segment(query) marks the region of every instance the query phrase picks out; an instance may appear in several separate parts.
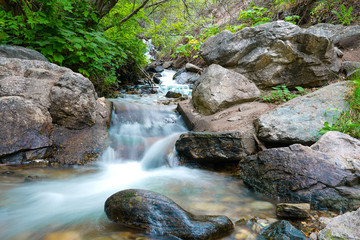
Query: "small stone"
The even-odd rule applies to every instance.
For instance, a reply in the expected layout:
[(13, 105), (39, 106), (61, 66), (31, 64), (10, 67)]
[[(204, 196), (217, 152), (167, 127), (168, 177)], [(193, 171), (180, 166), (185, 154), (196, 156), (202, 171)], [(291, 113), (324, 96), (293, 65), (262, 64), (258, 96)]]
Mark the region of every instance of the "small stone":
[(183, 95), (181, 93), (171, 92), (173, 91), (168, 91), (165, 96), (165, 97), (170, 98), (179, 98)]
[(277, 216), (281, 218), (303, 219), (305, 219), (309, 217), (310, 215), (310, 204), (306, 203), (293, 204), (291, 203), (279, 203), (278, 205), (277, 203), (276, 214)]

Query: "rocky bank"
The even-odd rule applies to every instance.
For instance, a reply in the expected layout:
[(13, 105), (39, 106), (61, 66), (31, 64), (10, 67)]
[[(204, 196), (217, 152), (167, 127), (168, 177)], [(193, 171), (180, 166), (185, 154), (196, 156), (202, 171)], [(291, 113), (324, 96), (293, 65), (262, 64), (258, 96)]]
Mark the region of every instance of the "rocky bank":
[(23, 164), (62, 165), (82, 164), (97, 158), (104, 148), (107, 136), (107, 129), (110, 122), (112, 104), (103, 98), (98, 98), (93, 85), (87, 78), (66, 68), (49, 63), (46, 58), (36, 51), (20, 47), (1, 45), (0, 52), (0, 164), (12, 164), (19, 165)]

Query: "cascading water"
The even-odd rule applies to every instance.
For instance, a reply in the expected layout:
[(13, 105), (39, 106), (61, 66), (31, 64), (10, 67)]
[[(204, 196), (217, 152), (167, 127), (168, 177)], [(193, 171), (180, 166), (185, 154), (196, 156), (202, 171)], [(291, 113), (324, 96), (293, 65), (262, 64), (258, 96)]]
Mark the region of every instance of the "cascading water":
[[(141, 96), (135, 95), (127, 95), (122, 98), (114, 99), (114, 108), (109, 141), (109, 147), (104, 153), (101, 160), (97, 165), (66, 170), (57, 170), (37, 169), (35, 174), (45, 176), (43, 181), (28, 183), (1, 181), (0, 186), (0, 239), (22, 240), (55, 239), (48, 237), (61, 233), (73, 234), (76, 239), (135, 239), (144, 235), (131, 229), (123, 228), (111, 222), (106, 218), (103, 208), (105, 200), (115, 192), (130, 188), (138, 188), (156, 191), (169, 197), (186, 209), (196, 214), (219, 214), (226, 215), (235, 221), (244, 215), (266, 214), (272, 217), (273, 205), (265, 201), (256, 200), (240, 181), (227, 175), (180, 166), (176, 165), (176, 155), (173, 150), (175, 141), (181, 133), (187, 131), (181, 119), (174, 111), (175, 106), (165, 106), (157, 104), (158, 99), (169, 89), (180, 92), (190, 94), (188, 86), (175, 84), (171, 79), (171, 73), (167, 71), (161, 88), (163, 92), (158, 95)], [(146, 236), (141, 239), (160, 239)], [(235, 234), (223, 239), (234, 239)]]

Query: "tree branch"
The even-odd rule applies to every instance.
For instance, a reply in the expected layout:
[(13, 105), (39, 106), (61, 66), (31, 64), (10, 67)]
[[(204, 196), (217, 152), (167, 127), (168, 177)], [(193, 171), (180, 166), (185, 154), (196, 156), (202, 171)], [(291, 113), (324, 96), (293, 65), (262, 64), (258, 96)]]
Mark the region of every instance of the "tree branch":
[(160, 1), (159, 1), (155, 3), (151, 4), (147, 6), (145, 6), (145, 9), (153, 7), (166, 2), (171, 1), (169, 0), (162, 0)]

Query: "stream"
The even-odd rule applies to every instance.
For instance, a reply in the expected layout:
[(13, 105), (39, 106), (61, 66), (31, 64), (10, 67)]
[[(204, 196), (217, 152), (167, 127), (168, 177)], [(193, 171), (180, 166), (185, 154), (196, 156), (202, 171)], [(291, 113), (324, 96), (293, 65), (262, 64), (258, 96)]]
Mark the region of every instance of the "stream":
[[(43, 239), (47, 240), (92, 239), (100, 240), (121, 239), (160, 239), (129, 228), (122, 227), (109, 221), (104, 212), (104, 203), (109, 196), (118, 191), (131, 188), (138, 188), (156, 191), (169, 197), (185, 209), (195, 214), (227, 215), (234, 223), (246, 215), (266, 219), (274, 219), (274, 204), (248, 190), (240, 180), (226, 173), (220, 173), (179, 166), (174, 146), (176, 140), (181, 133), (188, 131), (182, 119), (175, 111), (176, 105), (163, 105), (158, 102), (164, 100), (168, 90), (190, 95), (191, 91), (188, 85), (176, 84), (172, 79), (174, 71), (164, 70), (158, 94), (146, 95), (130, 95), (124, 94), (122, 98), (112, 99), (114, 107), (108, 142), (109, 146), (97, 164), (66, 169), (56, 169), (46, 168), (0, 171), (0, 240), (34, 240)], [(255, 239), (250, 226), (235, 226), (234, 233), (222, 239)], [(24, 183), (24, 176), (38, 176), (40, 180)]]

